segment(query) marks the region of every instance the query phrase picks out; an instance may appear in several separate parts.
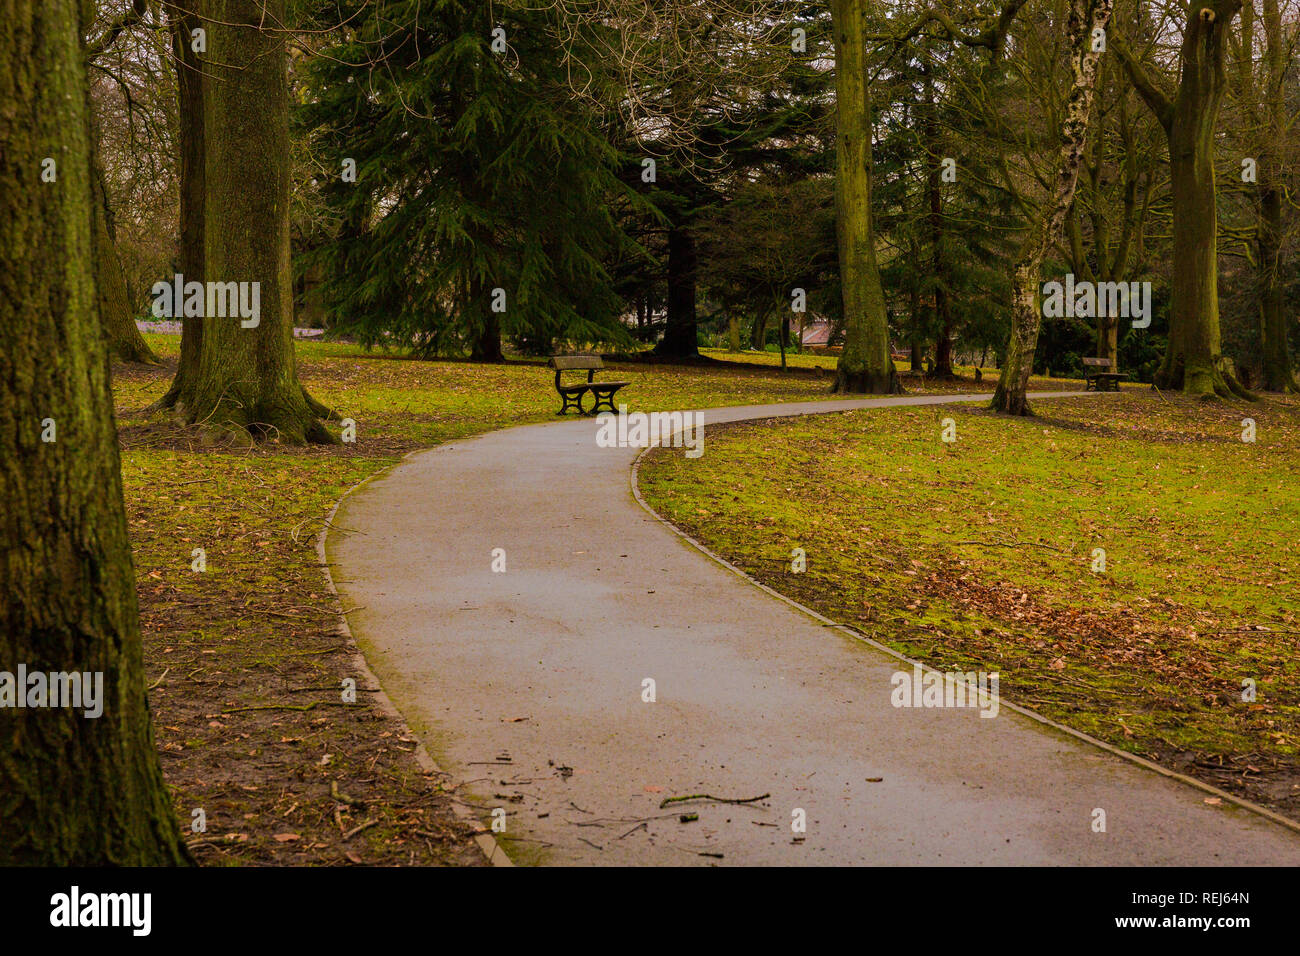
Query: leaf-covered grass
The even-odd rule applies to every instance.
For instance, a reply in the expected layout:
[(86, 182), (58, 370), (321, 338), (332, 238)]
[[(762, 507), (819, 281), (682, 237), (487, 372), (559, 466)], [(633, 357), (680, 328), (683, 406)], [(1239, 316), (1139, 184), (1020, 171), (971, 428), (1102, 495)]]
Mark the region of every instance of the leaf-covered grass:
[[(144, 627), (146, 666), (163, 767), (183, 826), (199, 807), (208, 815), (206, 833), (185, 833), (196, 857), (204, 863), (481, 863), (466, 827), (450, 815), (451, 796), (417, 766), (402, 724), (369, 705), (365, 676), (354, 667), (354, 650), (338, 632), (336, 609), (313, 545), (331, 507), (350, 486), (397, 461), (406, 452), (502, 427), (557, 420), (553, 375), (540, 361), (492, 365), (416, 361), (338, 343), (296, 342), (300, 374), (311, 393), (357, 424), (356, 444), (292, 448), (272, 444), (233, 450), (146, 408), (166, 391), (174, 371), (179, 337), (147, 335), (165, 365), (150, 369), (117, 365), (113, 372), (127, 502)], [(776, 355), (754, 355), (747, 365), (718, 352), (712, 362), (682, 366), (617, 362), (601, 377), (632, 382), (618, 397), (634, 410), (666, 410), (786, 401), (828, 400), (834, 357), (819, 357), (781, 373)], [(947, 390), (988, 390), (991, 377), (930, 386)], [(342, 680), (357, 680), (359, 705), (340, 707)], [(206, 551), (207, 571), (192, 571), (194, 548)], [(1034, 387), (1077, 387), (1078, 382), (1036, 383)], [(343, 839), (352, 829), (373, 820), (377, 825)], [(337, 801), (331, 786), (356, 802)]]
[[(892, 409), (710, 429), (703, 458), (685, 459), (679, 450), (654, 452), (640, 473), (649, 503), (675, 523), (760, 580), (831, 617), (941, 669), (1000, 671), (1002, 696), (1072, 726), (1300, 817), (1300, 684), (1297, 537), (1300, 533), (1300, 408), (1293, 401), (1197, 405), (1133, 390), (1122, 395), (1042, 401), (1039, 419), (1009, 419), (970, 405)], [(791, 572), (791, 552), (797, 546), (807, 552), (807, 572)], [(943, 418), (955, 420), (957, 442), (941, 441)], [(1241, 441), (1246, 417), (1256, 421), (1256, 442)], [(1243, 701), (1244, 681), (1254, 681), (1256, 698)]]

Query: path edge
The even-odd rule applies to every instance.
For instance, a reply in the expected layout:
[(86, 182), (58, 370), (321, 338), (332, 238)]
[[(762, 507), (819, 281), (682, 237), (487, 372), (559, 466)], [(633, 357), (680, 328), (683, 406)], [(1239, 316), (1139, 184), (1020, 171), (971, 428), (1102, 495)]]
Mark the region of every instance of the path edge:
[[(643, 448), (631, 465), (629, 480), (631, 494), (643, 510), (679, 538), (722, 567), (753, 586), (821, 624), (925, 672), (943, 674), (929, 665), (909, 657), (847, 625), (832, 620), (761, 582), (676, 526), (650, 506), (641, 493), (638, 481), (640, 466), (646, 455), (666, 443), (671, 447), (671, 439), (681, 431), (669, 436), (660, 436), (660, 443)], [(1122, 750), (1097, 738), (1054, 721), (1030, 709), (1009, 701), (999, 695), (999, 705), (1030, 719), (1136, 765), (1226, 801), (1299, 834), (1300, 824), (1255, 803), (1134, 754)], [(752, 419), (734, 419), (720, 425), (827, 414), (848, 414), (843, 411), (805, 412), (790, 416), (763, 415)], [(950, 402), (937, 402), (933, 404), (955, 404), (972, 399), (955, 398)]]
[[(340, 632), (349, 644), (353, 663), (375, 690), (371, 698), (379, 710), (400, 723), (403, 729), (416, 745), (414, 754), (417, 764), (426, 772), (455, 780), (455, 776), (442, 769), (426, 748), (420, 735), (414, 732), (401, 710), (387, 693), (377, 676), (370, 667), (350, 627), (343, 607), (342, 598), (335, 584), (326, 551), (326, 541), (337, 513), (345, 500), (356, 491), (375, 479), (385, 475), (415, 455), (432, 450), (424, 447), (408, 453), (396, 462), (375, 472), (348, 488), (333, 505), (326, 517), (324, 525), (317, 537), (316, 548), (318, 563), (324, 574), (326, 585), (334, 600), (334, 611), (338, 621)], [(514, 863), (491, 832), (478, 832), (472, 838), (490, 866), (503, 867), (515, 867)], [(481, 828), (481, 824), (469, 808), (454, 800), (450, 804), (454, 815), (464, 822)]]

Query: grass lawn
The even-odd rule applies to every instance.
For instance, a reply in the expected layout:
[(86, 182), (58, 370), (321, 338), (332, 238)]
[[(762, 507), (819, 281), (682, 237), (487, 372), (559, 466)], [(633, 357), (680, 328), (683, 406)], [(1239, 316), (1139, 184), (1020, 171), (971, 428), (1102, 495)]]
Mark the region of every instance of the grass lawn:
[[(940, 669), (1000, 671), (1003, 698), (1300, 819), (1300, 677), (1297, 537), (1300, 533), (1300, 405), (1293, 401), (1202, 405), (1146, 391), (1039, 402), (1040, 420), (1012, 420), (973, 406), (905, 408), (711, 428), (703, 457), (687, 460), (678, 449), (652, 452), (641, 470), (641, 490), (660, 513), (759, 580), (830, 617)], [(806, 549), (807, 572), (791, 571), (791, 551)], [(945, 417), (956, 423), (956, 442), (940, 440)], [(1256, 420), (1256, 442), (1241, 440), (1246, 417)], [(1254, 681), (1255, 700), (1243, 700), (1246, 680)]]
[[(313, 543), (333, 505), (347, 489), (413, 450), (502, 427), (556, 419), (552, 372), (536, 362), (486, 366), (457, 362), (423, 362), (365, 352), (353, 345), (297, 342), (301, 376), (313, 394), (358, 423), (356, 444), (307, 448), (210, 446), (203, 435), (144, 409), (164, 393), (172, 377), (180, 338), (151, 334), (145, 337), (167, 364), (153, 369), (116, 365), (113, 371), (126, 500), (137, 573), (151, 702), (163, 765), (182, 822), (202, 807), (207, 817), (207, 832), (187, 833), (194, 857), (208, 864), (323, 863), (476, 863), (481, 857), (469, 844), (470, 831), (449, 812), (454, 795), (421, 772), (402, 724), (366, 703), (366, 679), (354, 666), (354, 650), (342, 635)], [(619, 397), (638, 411), (835, 398), (828, 393), (833, 358), (781, 373), (777, 354), (684, 366), (632, 363), (614, 366), (604, 377), (632, 381)], [(362, 706), (341, 707), (341, 681), (356, 679)], [(205, 550), (206, 572), (191, 570), (196, 547)], [(989, 387), (960, 381), (942, 387), (973, 390)], [(1043, 387), (1076, 387), (1078, 383), (1052, 382)]]
[[(126, 497), (144, 629), (146, 666), (160, 751), (181, 821), (203, 808), (208, 831), (188, 834), (195, 858), (209, 864), (318, 863), (476, 863), (468, 828), (449, 812), (455, 794), (421, 772), (402, 724), (366, 703), (366, 679), (355, 667), (355, 651), (338, 631), (338, 615), (313, 545), (332, 506), (349, 487), (393, 464), (409, 451), (503, 427), (556, 419), (552, 372), (536, 361), (493, 366), (408, 360), (335, 343), (297, 342), (301, 377), (313, 395), (357, 422), (356, 444), (309, 448), (212, 446), (201, 433), (144, 410), (168, 388), (180, 343), (178, 336), (145, 336), (166, 365), (150, 369), (115, 365), (113, 372)], [(616, 364), (603, 377), (633, 382), (619, 396), (634, 410), (662, 410), (836, 398), (828, 392), (835, 358), (801, 355), (784, 374), (774, 353), (737, 356), (717, 351), (702, 365)], [(927, 386), (930, 391), (987, 391), (993, 384), (989, 376)], [(341, 681), (356, 679), (362, 706), (341, 706)], [(1078, 381), (1044, 379), (1035, 388), (1078, 388)], [(206, 572), (191, 570), (196, 547), (205, 550)]]

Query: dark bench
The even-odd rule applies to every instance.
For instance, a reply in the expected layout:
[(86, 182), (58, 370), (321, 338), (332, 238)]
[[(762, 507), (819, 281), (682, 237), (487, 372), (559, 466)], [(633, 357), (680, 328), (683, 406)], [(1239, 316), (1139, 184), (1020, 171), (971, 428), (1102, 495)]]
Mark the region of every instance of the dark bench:
[[(612, 412), (616, 412), (613, 402), (614, 395), (630, 382), (595, 382), (594, 373), (605, 368), (599, 355), (567, 355), (551, 357), (549, 364), (555, 371), (555, 387), (563, 402), (558, 414), (563, 415), (571, 408), (575, 408), (580, 414), (588, 414), (583, 405), (583, 396), (589, 392), (594, 396), (595, 402), (589, 413), (594, 414), (604, 405)], [(586, 383), (568, 384), (562, 383), (562, 374), (566, 371), (588, 371)]]
[(1119, 391), (1119, 382), (1127, 379), (1127, 374), (1103, 370), (1112, 368), (1112, 361), (1108, 358), (1083, 357), (1082, 361), (1084, 368), (1086, 390), (1092, 390), (1103, 391), (1108, 390)]

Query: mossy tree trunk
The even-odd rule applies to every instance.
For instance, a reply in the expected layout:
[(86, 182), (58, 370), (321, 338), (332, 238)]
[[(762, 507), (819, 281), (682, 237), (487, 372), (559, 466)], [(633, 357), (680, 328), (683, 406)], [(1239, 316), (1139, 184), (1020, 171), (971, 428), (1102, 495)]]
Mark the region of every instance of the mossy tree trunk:
[[(5, 708), (0, 717), (0, 865), (161, 865), (187, 862), (155, 750), (145, 688), (134, 577), (123, 502), (107, 355), (98, 313), (94, 277), (94, 214), (86, 81), (79, 35), (79, 5), (73, 0), (9, 0), (0, 15), (0, 183), (0, 288), (0, 434), (6, 435), (0, 478), (0, 666), (12, 674), (21, 663), (31, 672), (85, 672), (102, 675), (102, 716), (86, 717), (84, 707)], [(41, 182), (42, 161), (48, 156), (57, 162), (57, 180)]]
[(992, 405), (995, 410), (1016, 415), (1032, 415), (1027, 394), (1042, 317), (1040, 304), (1041, 268), (1046, 251), (1058, 240), (1074, 200), (1092, 111), (1100, 54), (1090, 42), (1097, 30), (1105, 31), (1112, 13), (1111, 0), (1071, 0), (1067, 29), (1073, 79), (1062, 124), (1060, 155), (1055, 188), (1044, 220), (1032, 229), (1022, 246), (1014, 268), (1012, 280), (1012, 329)]
[(868, 84), (864, 23), (868, 6), (867, 0), (831, 0), (836, 66), (836, 171), (835, 192), (838, 250), (843, 302), (844, 343), (832, 388), (834, 392), (884, 394), (903, 391), (890, 355), (886, 307), (875, 250), (871, 204), (872, 180), (871, 108)]
[(1225, 58), (1230, 24), (1241, 8), (1242, 0), (1194, 0), (1190, 3), (1180, 49), (1180, 80), (1172, 98), (1156, 85), (1123, 42), (1114, 44), (1138, 92), (1164, 128), (1169, 143), (1172, 210), (1172, 296), (1168, 347), (1154, 379), (1158, 388), (1181, 389), (1186, 395), (1203, 398), (1238, 396), (1252, 398), (1222, 360), (1218, 297), (1217, 210), (1214, 167), (1215, 130), (1226, 85)]
[(200, 56), (205, 76), (202, 85), (204, 140), (203, 281), (260, 284), (260, 315), (256, 326), (244, 327), (239, 317), (205, 316), (189, 421), (206, 427), (249, 433), (254, 437), (292, 444), (333, 441), (298, 379), (292, 338), (293, 300), (289, 222), (289, 105), (287, 73), (285, 0), (210, 0), (200, 9), (207, 35), (207, 53)]
[(92, 154), (91, 170), (93, 249), (98, 309), (111, 356), (125, 362), (152, 365), (160, 364), (159, 360), (144, 340), (135, 322), (136, 310), (130, 300), (125, 277), (117, 250), (114, 224), (103, 173), (96, 154), (96, 145), (92, 126), (91, 150)]
[(739, 315), (733, 311), (728, 320), (728, 349), (730, 352), (737, 353), (741, 351), (741, 331)]
[[(198, 57), (192, 46), (191, 31), (200, 27), (199, 17), (190, 10), (168, 9), (178, 91), (179, 150), (179, 190), (180, 206), (178, 270), (186, 279), (203, 282), (205, 181), (204, 172), (205, 142), (203, 116), (203, 78)], [(182, 319), (181, 347), (176, 374), (167, 392), (157, 403), (158, 407), (185, 410), (193, 407), (194, 387), (198, 374), (204, 319), (198, 315)]]

